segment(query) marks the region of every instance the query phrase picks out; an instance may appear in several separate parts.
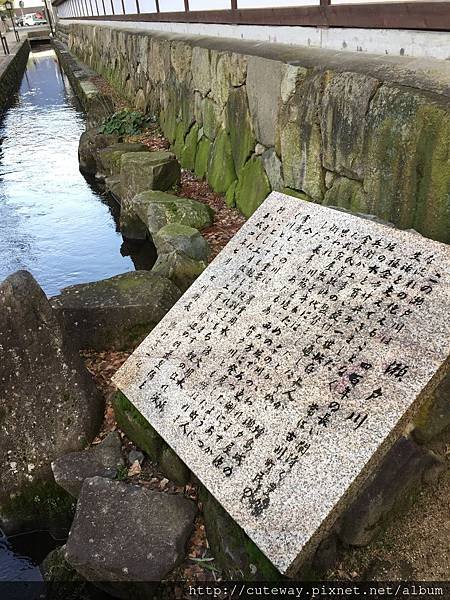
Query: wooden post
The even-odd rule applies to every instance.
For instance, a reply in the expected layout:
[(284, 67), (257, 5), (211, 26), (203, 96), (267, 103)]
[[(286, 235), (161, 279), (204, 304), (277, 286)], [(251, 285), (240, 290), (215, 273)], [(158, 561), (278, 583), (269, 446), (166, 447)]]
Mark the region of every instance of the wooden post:
[(184, 2), (185, 12), (189, 12), (190, 8), (189, 10), (189, 0), (184, 0)]
[(155, 0), (156, 12), (158, 13), (160, 12), (159, 1), (160, 0)]
[(136, 6), (137, 14), (140, 14), (140, 11), (139, 0), (136, 0)]

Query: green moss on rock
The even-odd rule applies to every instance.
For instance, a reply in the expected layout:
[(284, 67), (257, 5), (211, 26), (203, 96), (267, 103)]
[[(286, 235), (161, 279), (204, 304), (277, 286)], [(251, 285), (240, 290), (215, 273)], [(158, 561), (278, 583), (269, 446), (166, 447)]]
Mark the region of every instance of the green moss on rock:
[(207, 176), (208, 182), (214, 191), (221, 193), (225, 193), (236, 178), (236, 176), (233, 159), (231, 145), (228, 133), (223, 128), (217, 136), (212, 147), (208, 168), (208, 174)]
[(171, 480), (184, 486), (190, 479), (190, 471), (181, 460), (156, 431), (126, 397), (120, 390), (116, 394), (113, 400), (113, 405), (116, 419), (119, 426), (128, 438), (147, 454), (154, 463), (158, 464), (162, 472)]
[(347, 209), (353, 212), (366, 213), (368, 208), (365, 195), (362, 184), (360, 182), (344, 177), (339, 177), (334, 180), (332, 187), (326, 191), (324, 198), (324, 205), (329, 206), (335, 206)]
[(242, 529), (205, 488), (200, 486), (200, 498), (203, 504), (203, 513), (208, 541), (213, 554), (219, 566), (230, 580), (236, 579), (247, 581), (274, 581), (281, 580), (282, 576), (279, 572), (252, 541)]
[(170, 480), (181, 485), (186, 485), (190, 479), (190, 472), (188, 468), (172, 449), (167, 445), (165, 445), (162, 450), (159, 464), (161, 469)]
[(253, 213), (260, 205), (271, 191), (270, 183), (263, 167), (262, 161), (260, 157), (254, 156), (245, 165), (240, 174), (235, 193), (236, 206), (246, 217), (250, 217)]
[(247, 95), (245, 87), (236, 88), (231, 91), (227, 105), (227, 128), (229, 132), (235, 168), (238, 174), (251, 154), (255, 146), (256, 140), (253, 131), (250, 114), (248, 108)]
[(236, 179), (229, 187), (226, 193), (225, 199), (226, 205), (230, 208), (232, 208), (236, 206), (235, 194), (238, 181)]
[(204, 178), (207, 174), (209, 158), (211, 150), (212, 144), (208, 138), (204, 137), (198, 142), (197, 151), (195, 161), (195, 174), (200, 178)]
[(159, 461), (164, 443), (163, 439), (126, 397), (126, 396), (119, 391), (115, 396), (113, 402), (113, 406), (116, 420), (120, 428), (127, 436), (131, 440), (140, 448), (147, 453), (151, 460), (157, 463)]
[(305, 201), (312, 201), (312, 199), (304, 193), (300, 191), (286, 187), (282, 189), (282, 193), (288, 195), (298, 198)]
[(198, 140), (198, 136), (199, 128), (198, 124), (194, 124), (186, 136), (184, 145), (181, 151), (180, 156), (180, 162), (182, 167), (189, 170), (193, 171), (195, 167), (195, 162), (197, 150)]
[(0, 523), (3, 529), (8, 533), (26, 529), (45, 529), (63, 534), (69, 531), (75, 509), (75, 502), (72, 496), (60, 487), (53, 481), (35, 481), (22, 489), (20, 493), (11, 498), (8, 503), (3, 503), (0, 510)]

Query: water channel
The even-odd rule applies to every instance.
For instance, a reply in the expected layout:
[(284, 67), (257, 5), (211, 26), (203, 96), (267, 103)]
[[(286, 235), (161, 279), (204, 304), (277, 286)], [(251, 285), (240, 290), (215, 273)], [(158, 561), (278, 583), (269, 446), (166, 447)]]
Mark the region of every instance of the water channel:
[[(138, 268), (150, 269), (155, 259), (153, 246), (148, 242), (132, 246), (121, 238), (117, 225), (117, 206), (98, 189), (87, 181), (79, 171), (77, 155), (78, 141), (85, 127), (85, 117), (53, 51), (49, 48), (41, 48), (32, 52), (18, 93), (0, 119), (0, 282), (8, 275), (19, 269), (30, 270), (48, 296), (57, 294), (62, 287), (77, 283), (98, 280)], [(50, 550), (63, 542), (55, 540), (46, 532), (22, 532), (7, 539), (0, 530), (0, 598), (15, 591), (2, 588), (2, 582), (21, 581), (42, 581), (39, 564)], [(31, 591), (17, 588), (18, 597), (30, 599), (34, 597)]]
[(77, 151), (79, 138), (85, 127), (85, 117), (53, 51), (48, 48), (32, 51), (18, 94), (0, 122), (0, 282), (11, 273), (21, 269), (30, 270), (48, 296), (58, 293), (61, 288), (77, 283), (98, 280), (138, 268), (152, 268), (151, 248), (125, 244), (117, 228), (117, 206), (86, 180), (78, 169)]

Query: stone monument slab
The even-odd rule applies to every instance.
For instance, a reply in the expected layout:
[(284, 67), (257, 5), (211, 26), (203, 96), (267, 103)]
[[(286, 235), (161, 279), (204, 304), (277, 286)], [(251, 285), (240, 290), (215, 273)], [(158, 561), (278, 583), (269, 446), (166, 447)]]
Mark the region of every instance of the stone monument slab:
[(121, 368), (113, 380), (123, 392), (281, 572), (293, 574), (377, 464), (417, 409), (425, 392), (437, 384), (447, 368), (450, 345), (450, 251), (446, 245), (368, 220), (273, 192)]

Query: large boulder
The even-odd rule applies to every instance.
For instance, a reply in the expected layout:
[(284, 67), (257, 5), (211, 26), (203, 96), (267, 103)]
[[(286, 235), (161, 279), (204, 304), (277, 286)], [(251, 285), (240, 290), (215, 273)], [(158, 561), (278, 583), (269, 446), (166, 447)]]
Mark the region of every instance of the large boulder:
[(146, 191), (135, 196), (128, 207), (131, 213), (137, 216), (147, 229), (152, 235), (156, 233), (165, 226), (172, 223), (176, 223), (194, 228), (200, 230), (212, 225), (213, 219), (213, 210), (207, 205), (192, 199), (179, 197), (168, 193), (157, 191)]
[(97, 350), (112, 349), (123, 349), (133, 347), (145, 337), (179, 299), (180, 291), (170, 280), (148, 271), (136, 271), (123, 274), (107, 279), (95, 282), (75, 285), (63, 289), (59, 295), (50, 299), (51, 304), (77, 348), (89, 348)]
[(118, 432), (111, 432), (101, 443), (84, 451), (70, 453), (58, 458), (52, 462), (52, 468), (55, 480), (59, 485), (75, 498), (78, 497), (85, 479), (97, 476), (113, 479), (117, 476), (120, 467), (124, 467), (124, 461), (122, 455), (120, 438)]
[(149, 148), (143, 144), (137, 143), (116, 143), (104, 147), (98, 152), (97, 165), (97, 177), (100, 179), (112, 176), (116, 176), (120, 175), (121, 167), (121, 159), (124, 154), (138, 153), (141, 154), (143, 153), (150, 154)]
[[(44, 293), (31, 275), (25, 271), (19, 271), (6, 279), (0, 286), (0, 465), (2, 484), (0, 488), (0, 520), (4, 529), (14, 529), (23, 516), (19, 508), (25, 504), (25, 495), (31, 511), (34, 499), (43, 497), (43, 485), (52, 481), (51, 462), (63, 454), (84, 448), (97, 434), (103, 418), (103, 404), (89, 375), (76, 352), (69, 345)], [(35, 492), (38, 486), (42, 493)]]
[[(196, 511), (195, 503), (181, 496), (152, 491), (145, 488), (99, 477), (94, 477), (85, 481), (79, 498), (75, 517), (66, 546), (65, 559), (85, 578), (121, 598), (136, 598), (136, 591), (133, 584), (142, 584), (146, 582), (159, 581), (167, 576), (185, 558), (185, 545), (192, 530)], [(117, 582), (125, 582), (123, 587), (118, 586)]]

